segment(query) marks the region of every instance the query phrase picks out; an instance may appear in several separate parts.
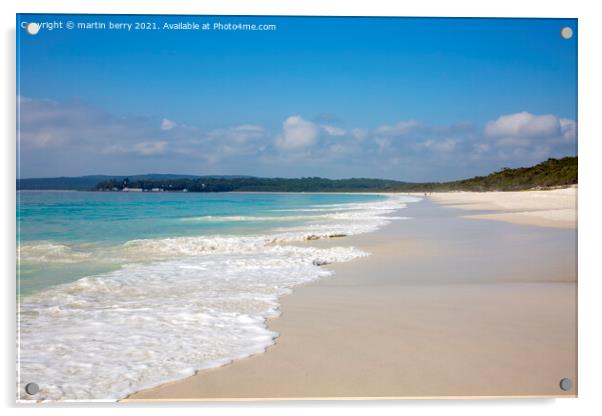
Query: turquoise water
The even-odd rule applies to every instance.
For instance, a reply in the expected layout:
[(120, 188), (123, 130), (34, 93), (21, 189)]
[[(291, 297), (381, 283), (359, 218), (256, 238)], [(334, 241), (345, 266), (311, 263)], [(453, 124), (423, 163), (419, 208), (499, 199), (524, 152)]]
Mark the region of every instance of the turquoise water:
[(252, 235), (289, 226), (297, 226), (314, 220), (323, 206), (328, 211), (334, 205), (372, 202), (383, 200), (384, 196), (351, 194), (279, 194), (225, 193), (213, 194), (189, 193), (64, 192), (56, 191), (20, 191), (18, 195), (17, 220), (18, 240), (20, 244), (20, 294), (25, 295), (61, 283), (72, 281), (82, 277), (118, 269), (124, 261), (114, 254), (119, 246), (131, 240), (191, 236), (232, 235)]
[[(278, 335), (267, 326), (267, 319), (279, 315), (279, 298), (298, 286), (332, 275), (334, 271), (322, 265), (352, 261), (369, 253), (345, 243), (343, 236), (373, 232), (393, 221), (404, 221), (403, 209), (418, 199), (400, 195), (383, 196), (350, 194), (257, 194), (22, 192), (18, 196), (19, 278), (19, 392), (30, 381), (37, 381), (41, 387), (34, 400), (117, 400), (139, 390), (186, 377), (201, 369), (214, 367), (264, 351)], [(337, 243), (323, 247), (306, 242), (335, 237)]]

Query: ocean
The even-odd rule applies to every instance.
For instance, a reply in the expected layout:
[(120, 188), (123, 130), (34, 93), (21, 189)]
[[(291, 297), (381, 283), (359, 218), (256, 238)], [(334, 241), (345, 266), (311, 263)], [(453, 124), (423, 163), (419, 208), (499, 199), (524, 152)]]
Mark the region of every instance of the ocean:
[(19, 392), (30, 381), (41, 387), (33, 400), (92, 400), (115, 401), (139, 390), (189, 376), (201, 369), (219, 366), (264, 351), (278, 335), (266, 326), (266, 319), (278, 315), (278, 298), (296, 286), (330, 275), (324, 264), (347, 261), (370, 254), (353, 247), (315, 248), (303, 241), (372, 232), (394, 220), (404, 220), (400, 210), (417, 199), (410, 196), (362, 194), (222, 193), (153, 193), (22, 191), (17, 194), (18, 288), (19, 319), (18, 374)]

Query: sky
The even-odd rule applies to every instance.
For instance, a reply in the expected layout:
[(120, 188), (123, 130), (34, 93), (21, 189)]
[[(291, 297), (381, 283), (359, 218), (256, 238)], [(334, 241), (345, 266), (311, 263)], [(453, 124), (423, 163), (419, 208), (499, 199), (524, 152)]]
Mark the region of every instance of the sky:
[[(550, 158), (577, 154), (577, 19), (476, 19), (175, 16), (45, 15), (18, 15), (17, 40), (18, 178), (91, 175), (95, 174), (124, 175), (154, 173), (250, 175), (276, 177), (367, 177), (419, 181), (444, 181), (482, 175), (504, 168), (531, 165)], [(227, 30), (227, 24), (275, 25), (273, 30)], [(29, 21), (41, 24), (37, 35), (29, 35), (24, 28)], [(178, 23), (198, 23), (199, 30), (174, 29)], [(569, 40), (560, 36), (563, 27), (570, 27), (574, 34)], [(152, 29), (115, 28), (116, 23), (136, 25)]]

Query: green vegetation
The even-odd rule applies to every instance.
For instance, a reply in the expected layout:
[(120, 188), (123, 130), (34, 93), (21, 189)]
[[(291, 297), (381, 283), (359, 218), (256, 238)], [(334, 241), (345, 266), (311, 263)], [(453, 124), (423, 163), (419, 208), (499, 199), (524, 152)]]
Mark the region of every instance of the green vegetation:
[(561, 159), (550, 159), (534, 166), (530, 167), (513, 169), (505, 168), (490, 175), (440, 184), (436, 184), (435, 189), (440, 190), (492, 191), (512, 191), (539, 188), (543, 189), (577, 184), (578, 172), (578, 161), (577, 157), (565, 157)]
[(87, 190), (94, 189), (97, 183), (108, 178), (107, 176), (97, 175), (92, 176), (72, 177), (40, 178), (17, 179), (17, 189), (24, 190)]
[(462, 180), (446, 182), (415, 183), (378, 179), (356, 178), (335, 180), (316, 177), (310, 177), (293, 179), (281, 178), (263, 178), (244, 176), (203, 176), (181, 175), (140, 175), (128, 177), (120, 176), (92, 176), (73, 178), (56, 178), (24, 179), (17, 182), (17, 189), (66, 189), (79, 190), (122, 191), (125, 187), (152, 191), (225, 192), (237, 191), (246, 192), (419, 192), (464, 190), (469, 191), (510, 191), (532, 189), (542, 189), (572, 185), (577, 183), (578, 157), (565, 157), (561, 159), (549, 159), (535, 166), (515, 169), (505, 168), (486, 176), (480, 176)]
[(121, 190), (125, 187), (130, 188), (141, 188), (145, 190), (160, 189), (167, 191), (212, 192), (229, 192), (233, 191), (256, 192), (357, 192), (380, 191), (394, 191), (396, 187), (404, 183), (391, 180), (356, 178), (336, 180), (314, 177), (290, 179), (282, 178), (267, 178), (245, 177), (232, 178), (216, 177), (206, 177), (198, 179), (185, 178), (173, 180), (133, 180), (129, 178), (122, 180), (110, 180), (101, 182), (96, 186), (96, 190)]
[[(74, 190), (87, 191), (96, 190), (98, 184), (103, 181), (114, 180), (122, 181), (127, 176), (91, 175), (90, 176), (70, 177), (38, 178), (17, 179), (17, 189), (22, 190)], [(191, 179), (202, 178), (202, 176), (190, 175), (162, 174), (147, 174), (143, 175), (137, 175), (128, 177), (132, 180), (152, 180), (159, 181), (186, 178)], [(235, 178), (238, 176), (220, 176), (223, 178)]]

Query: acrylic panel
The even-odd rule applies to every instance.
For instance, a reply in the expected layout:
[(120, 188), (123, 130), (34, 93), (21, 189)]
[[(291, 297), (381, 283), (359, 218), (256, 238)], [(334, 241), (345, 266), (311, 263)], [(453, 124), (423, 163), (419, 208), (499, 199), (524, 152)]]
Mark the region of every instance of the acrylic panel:
[(577, 19), (562, 19), (18, 14), (17, 19), (17, 400), (22, 402), (275, 399), (557, 397), (577, 396)]

